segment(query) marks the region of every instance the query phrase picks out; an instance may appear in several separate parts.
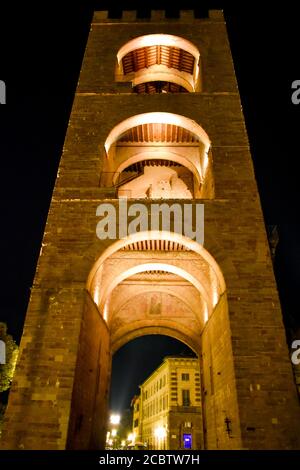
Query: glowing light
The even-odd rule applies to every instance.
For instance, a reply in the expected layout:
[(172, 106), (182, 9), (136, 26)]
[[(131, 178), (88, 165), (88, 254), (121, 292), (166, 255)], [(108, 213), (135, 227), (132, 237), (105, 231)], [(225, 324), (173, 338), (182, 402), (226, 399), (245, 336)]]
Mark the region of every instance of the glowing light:
[(115, 437), (117, 434), (117, 430), (116, 429), (112, 429), (111, 435), (113, 436), (111, 437)]
[(159, 426), (154, 430), (154, 434), (156, 438), (161, 439), (165, 438), (167, 433), (166, 434), (166, 430), (163, 426)]
[[(103, 317), (106, 322), (108, 319), (108, 303), (106, 302), (104, 306), (103, 313)], [(112, 423), (115, 424), (119, 424), (117, 423)]]
[(216, 261), (204, 247), (198, 243), (180, 234), (166, 231), (149, 231), (145, 232), (138, 232), (130, 235), (123, 239), (118, 240), (107, 248), (98, 259), (92, 268), (88, 277), (87, 284), (87, 289), (91, 292), (95, 281), (102, 272), (102, 267), (105, 260), (118, 251), (132, 243), (145, 240), (166, 240), (179, 243), (198, 254), (206, 261), (209, 263), (218, 281), (220, 293), (224, 292), (226, 289), (225, 281), (221, 270)]
[(204, 322), (205, 324), (208, 320), (208, 311), (207, 306), (205, 303), (204, 310)]
[(119, 414), (112, 414), (110, 417), (110, 423), (114, 425), (118, 425), (120, 422), (121, 417), (120, 416)]
[(159, 45), (163, 46), (176, 47), (184, 50), (188, 52), (194, 56), (196, 61), (198, 62), (200, 55), (198, 48), (194, 44), (187, 40), (183, 38), (172, 35), (164, 34), (150, 34), (135, 38), (127, 43), (118, 51), (117, 56), (118, 63), (120, 63), (123, 57), (132, 51), (139, 48), (152, 46)]
[(199, 280), (197, 279), (188, 272), (176, 266), (169, 264), (157, 262), (152, 263), (147, 263), (134, 266), (121, 273), (113, 279), (107, 287), (106, 291), (103, 292), (102, 295), (104, 299), (109, 297), (114, 288), (121, 282), (127, 278), (133, 275), (141, 273), (147, 271), (156, 271), (156, 270), (168, 272), (177, 275), (190, 282), (200, 293), (203, 298), (204, 302), (209, 305), (210, 303), (208, 294)]
[(209, 162), (209, 159), (208, 154), (206, 151), (204, 155), (203, 168), (203, 173), (202, 175), (204, 179), (206, 173)]
[(219, 295), (218, 294), (217, 289), (214, 289), (213, 294), (213, 306), (214, 308), (217, 304), (219, 299)]
[(134, 443), (135, 441), (135, 433), (129, 433), (127, 437), (127, 440), (130, 442)]
[(172, 124), (183, 128), (198, 136), (198, 137), (205, 146), (205, 150), (207, 153), (211, 143), (208, 136), (202, 127), (193, 120), (184, 116), (172, 113), (164, 112), (150, 112), (132, 116), (116, 125), (109, 134), (104, 145), (107, 155), (112, 144), (117, 141), (120, 135), (132, 128), (144, 124), (150, 124), (154, 123), (159, 124)]
[[(184, 166), (192, 172), (197, 179), (199, 185), (202, 180), (200, 172), (200, 164), (190, 157), (185, 155), (173, 150), (167, 152), (160, 148), (159, 151), (159, 158), (170, 161), (179, 163)], [(126, 168), (137, 162), (145, 160), (157, 159), (158, 155), (155, 148), (154, 151), (142, 149), (136, 154), (128, 158), (119, 165), (116, 170), (113, 179), (113, 183), (116, 183), (120, 173)]]
[(132, 81), (132, 86), (135, 86), (144, 83), (152, 81), (165, 81), (175, 83), (183, 87), (190, 92), (195, 91), (194, 82), (193, 76), (187, 72), (179, 71), (175, 69), (171, 69), (164, 65), (160, 64), (156, 64), (146, 68), (142, 69), (136, 72)]
[(100, 304), (99, 303), (99, 287), (100, 286), (96, 285), (94, 291), (94, 293), (93, 298), (96, 305)]

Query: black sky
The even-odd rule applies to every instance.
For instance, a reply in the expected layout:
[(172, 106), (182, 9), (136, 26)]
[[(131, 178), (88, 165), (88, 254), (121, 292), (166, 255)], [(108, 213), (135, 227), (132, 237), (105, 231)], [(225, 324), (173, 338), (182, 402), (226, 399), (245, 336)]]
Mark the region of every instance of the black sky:
[(195, 353), (186, 345), (171, 337), (165, 337), (158, 335), (149, 335), (142, 337), (136, 338), (125, 345), (116, 352), (113, 357), (111, 390), (110, 403), (110, 409), (114, 412), (122, 413), (122, 410), (130, 407), (130, 402), (134, 395), (139, 393), (139, 387), (148, 376), (161, 364), (164, 356), (179, 355), (191, 357), (196, 357)]
[[(83, 1), (68, 3), (45, 2), (39, 4), (10, 2), (6, 8), (1, 3), (0, 20), (0, 80), (5, 80), (7, 87), (7, 105), (0, 105), (0, 119), (1, 195), (0, 199), (1, 221), (1, 280), (0, 321), (7, 321), (10, 332), (19, 342), (52, 192), (91, 19), (94, 9), (113, 9), (112, 13), (117, 16), (122, 8), (135, 9), (137, 5), (143, 4), (141, 14), (147, 14), (147, 7), (175, 9), (175, 2), (101, 2)], [(276, 273), (287, 326), (300, 326), (300, 315), (296, 297), (300, 287), (299, 266), (300, 262), (299, 179), (298, 167), (299, 151), (299, 129), (300, 107), (291, 104), (291, 82), (300, 78), (300, 62), (298, 56), (298, 23), (300, 8), (287, 1), (279, 7), (276, 2), (236, 1), (195, 2), (186, 0), (182, 3), (185, 8), (196, 8), (199, 14), (209, 8), (224, 8), (243, 106), (266, 224), (277, 224), (281, 236), (276, 263)]]

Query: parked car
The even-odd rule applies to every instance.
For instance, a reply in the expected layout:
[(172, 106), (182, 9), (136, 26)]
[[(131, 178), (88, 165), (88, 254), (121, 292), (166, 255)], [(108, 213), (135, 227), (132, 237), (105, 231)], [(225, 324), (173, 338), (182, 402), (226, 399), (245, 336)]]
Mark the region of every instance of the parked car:
[(134, 444), (130, 444), (127, 446), (127, 450), (145, 450), (147, 449), (147, 445), (141, 442), (135, 442)]

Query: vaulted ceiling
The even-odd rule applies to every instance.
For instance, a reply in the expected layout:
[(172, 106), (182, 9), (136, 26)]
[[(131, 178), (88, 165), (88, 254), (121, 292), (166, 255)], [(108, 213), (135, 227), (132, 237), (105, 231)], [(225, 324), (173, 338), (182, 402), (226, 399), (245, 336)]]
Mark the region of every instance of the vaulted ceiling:
[(141, 240), (143, 241), (136, 242), (128, 245), (123, 248), (122, 247), (122, 251), (164, 251), (162, 252), (171, 251), (191, 251), (180, 243), (167, 240)]
[(158, 64), (164, 65), (170, 68), (174, 68), (180, 71), (186, 72), (193, 75), (195, 59), (193, 55), (179, 48), (159, 45), (154, 46), (143, 47), (132, 51), (125, 55), (122, 60), (123, 70), (124, 75)]
[(195, 144), (201, 140), (196, 136), (196, 135), (185, 129), (179, 126), (171, 124), (153, 123), (147, 123), (140, 125), (136, 126), (130, 129), (123, 134), (121, 136), (118, 141), (120, 143), (130, 143), (153, 142), (177, 143), (190, 144)]

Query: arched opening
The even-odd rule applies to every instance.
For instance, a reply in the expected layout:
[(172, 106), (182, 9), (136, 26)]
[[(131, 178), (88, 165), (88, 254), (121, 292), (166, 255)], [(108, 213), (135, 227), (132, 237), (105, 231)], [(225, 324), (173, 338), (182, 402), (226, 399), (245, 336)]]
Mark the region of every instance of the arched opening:
[(142, 335), (128, 342), (114, 353), (112, 364), (112, 376), (109, 409), (108, 429), (106, 443), (108, 449), (120, 449), (141, 448), (149, 450), (158, 450), (203, 449), (203, 424), (201, 390), (201, 374), (198, 356), (188, 345), (169, 335), (162, 330), (159, 334), (152, 334)]
[(125, 197), (132, 199), (183, 199), (212, 198), (214, 194), (214, 186), (212, 169), (211, 146), (210, 139), (201, 126), (191, 119), (181, 115), (163, 112), (151, 112), (130, 117), (115, 126), (109, 134), (105, 142), (106, 157), (100, 179), (100, 187), (107, 193), (111, 192), (114, 198)]
[(200, 80), (200, 54), (198, 48), (188, 40), (177, 36), (165, 34), (151, 34), (135, 38), (123, 46), (117, 54), (116, 81), (122, 81), (131, 82), (133, 87), (133, 91), (137, 93), (169, 93), (192, 92), (201, 91)]
[[(216, 404), (222, 399), (226, 409), (235, 410), (236, 400), (234, 385), (234, 376), (225, 282), (218, 264), (202, 245), (176, 233), (151, 231), (136, 233), (115, 242), (106, 249), (95, 263), (88, 278), (76, 373), (73, 391), (72, 410), (69, 431), (69, 448), (105, 448), (108, 414), (108, 403), (111, 375), (111, 356), (126, 344), (136, 338), (149, 335), (165, 335), (176, 339), (189, 346), (201, 359), (200, 367), (203, 380), (203, 391), (205, 398), (202, 411), (206, 421), (202, 448), (221, 448), (227, 438), (223, 412)], [(236, 440), (231, 440), (230, 445), (236, 446), (239, 438), (239, 428), (236, 422)]]

